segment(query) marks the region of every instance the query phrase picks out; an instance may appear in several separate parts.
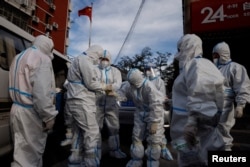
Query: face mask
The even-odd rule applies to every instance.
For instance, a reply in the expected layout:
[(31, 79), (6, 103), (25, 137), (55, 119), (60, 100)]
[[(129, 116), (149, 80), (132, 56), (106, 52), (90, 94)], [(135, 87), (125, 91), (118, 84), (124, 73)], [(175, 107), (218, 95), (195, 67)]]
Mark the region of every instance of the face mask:
[(157, 69), (155, 69), (153, 74), (152, 77), (160, 76), (160, 71)]
[(146, 71), (146, 77), (153, 78), (157, 75), (155, 73), (156, 69), (151, 68), (147, 70)]
[(101, 61), (101, 64), (100, 65), (102, 69), (106, 68), (107, 66), (108, 68), (109, 62), (107, 61)]
[(146, 77), (150, 77), (151, 76), (151, 72), (150, 71), (146, 71)]
[(214, 63), (217, 67), (219, 64), (219, 60), (220, 59), (216, 58), (214, 59), (213, 60)]
[(141, 87), (143, 85), (141, 83), (137, 82), (135, 83), (130, 83), (132, 87), (136, 88), (136, 89)]

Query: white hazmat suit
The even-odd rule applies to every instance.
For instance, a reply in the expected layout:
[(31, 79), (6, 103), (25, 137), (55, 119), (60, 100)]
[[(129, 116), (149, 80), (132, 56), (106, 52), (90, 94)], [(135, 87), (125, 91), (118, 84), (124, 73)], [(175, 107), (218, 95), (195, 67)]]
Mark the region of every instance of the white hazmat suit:
[(224, 78), (218, 69), (214, 65), (212, 62), (202, 57), (202, 42), (200, 38), (194, 34), (186, 34), (177, 42), (178, 52), (175, 57), (179, 62), (179, 67), (181, 71), (178, 77), (175, 79), (172, 92), (173, 94), (173, 110), (170, 128), (170, 133), (173, 147), (177, 149), (178, 153), (178, 164), (180, 167), (184, 166), (207, 165), (207, 150), (216, 151), (223, 150), (224, 144), (222, 136), (217, 127), (219, 120), (220, 114), (223, 108), (223, 88)]
[[(64, 146), (71, 145), (73, 140), (72, 141), (73, 137), (73, 132), (72, 128), (73, 122), (72, 115), (69, 111), (69, 106), (65, 104), (64, 109), (64, 119), (66, 128), (66, 132), (65, 136), (66, 138), (62, 141), (61, 142), (61, 146)], [(63, 85), (63, 86), (66, 90), (67, 91), (68, 87), (67, 89), (68, 83), (69, 83), (67, 79), (66, 79)], [(66, 91), (64, 95), (65, 101), (67, 100), (67, 95)]]
[[(92, 45), (82, 54), (75, 58), (71, 65), (69, 69), (67, 78), (68, 82), (67, 91), (67, 98), (66, 105), (68, 108), (69, 112), (71, 112), (75, 126), (74, 133), (74, 137), (72, 147), (72, 153), (69, 159), (69, 165), (77, 165), (77, 162), (74, 160), (79, 160), (81, 161), (79, 165), (86, 167), (98, 167), (100, 164), (99, 156), (97, 152), (97, 144), (99, 140), (100, 134), (98, 124), (96, 118), (96, 92), (103, 91), (107, 89), (107, 85), (101, 83), (98, 79), (98, 75), (96, 66), (99, 62), (99, 58), (103, 55), (103, 48), (98, 45)], [(79, 151), (80, 158), (78, 156), (74, 156), (74, 146), (77, 146), (76, 150)], [(74, 157), (78, 157), (79, 159), (75, 159)]]
[[(166, 87), (164, 82), (161, 78), (160, 75), (156, 75), (156, 72), (151, 64), (145, 68), (145, 74), (150, 81), (154, 84), (157, 90), (161, 93), (162, 93), (163, 97), (165, 97), (165, 100), (169, 100), (168, 99), (166, 95)], [(166, 146), (167, 144), (167, 140), (165, 136), (165, 130), (166, 129), (162, 128), (162, 136), (161, 153), (161, 157), (164, 159), (169, 160), (173, 160), (173, 158), (170, 152)], [(162, 110), (163, 114), (161, 123), (164, 128), (165, 118), (165, 112), (167, 113), (167, 116), (169, 116), (169, 111), (165, 111), (164, 108), (162, 108)], [(168, 118), (167, 118), (168, 120), (170, 119)]]
[[(249, 77), (246, 70), (244, 66), (232, 61), (230, 55), (230, 49), (228, 44), (224, 42), (220, 42), (214, 46), (213, 50), (213, 54), (218, 54), (219, 58), (214, 58), (215, 65), (217, 66), (223, 75), (226, 79), (225, 85), (224, 100), (224, 106), (223, 111), (221, 117), (220, 129), (226, 142), (225, 150), (230, 151), (232, 146), (233, 138), (230, 134), (230, 131), (235, 124), (235, 117), (241, 117), (243, 114), (243, 110), (246, 104), (250, 102), (250, 82)], [(234, 102), (237, 104), (235, 109)]]
[(141, 72), (137, 69), (131, 69), (127, 76), (128, 82), (117, 92), (121, 96), (132, 97), (134, 103), (136, 107), (136, 110), (134, 114), (134, 124), (132, 138), (132, 143), (130, 149), (130, 154), (132, 159), (127, 163), (126, 167), (141, 167), (143, 163), (144, 151), (143, 141), (146, 139), (147, 143), (147, 147), (145, 151), (147, 158), (147, 166), (155, 167), (159, 167), (159, 161), (161, 152), (162, 134), (162, 129), (163, 127), (161, 123), (163, 115), (162, 112), (164, 98), (160, 92), (156, 89), (154, 85), (142, 76)]
[(9, 92), (13, 103), (10, 114), (10, 123), (14, 145), (14, 151), (12, 167), (43, 167), (43, 159), (42, 157), (45, 149), (48, 130), (53, 128), (55, 118), (58, 113), (53, 103), (55, 99), (55, 85), (54, 74), (52, 64), (52, 59), (53, 57), (52, 52), (54, 44), (52, 40), (45, 36), (39, 34), (33, 42), (33, 46), (25, 50), (16, 56), (12, 62), (9, 75)]
[[(121, 151), (120, 148), (120, 142), (119, 131), (120, 127), (119, 120), (119, 108), (117, 98), (115, 94), (117, 93), (115, 93), (120, 87), (122, 82), (122, 78), (121, 73), (117, 68), (111, 66), (110, 61), (111, 63), (111, 55), (109, 51), (105, 50), (103, 55), (100, 59), (99, 70), (100, 68), (101, 77), (100, 79), (102, 83), (109, 84), (113, 85), (112, 86), (112, 91), (104, 94), (99, 94), (97, 97), (97, 120), (99, 124), (100, 130), (102, 130), (104, 122), (106, 124), (108, 132), (108, 140), (109, 152), (110, 156), (117, 158), (126, 158), (126, 154)], [(99, 148), (101, 148), (101, 139), (98, 147)]]

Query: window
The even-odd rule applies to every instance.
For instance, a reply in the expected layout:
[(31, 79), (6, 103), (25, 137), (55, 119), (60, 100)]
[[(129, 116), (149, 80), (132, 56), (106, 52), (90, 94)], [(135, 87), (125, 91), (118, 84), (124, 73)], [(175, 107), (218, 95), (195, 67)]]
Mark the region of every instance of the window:
[(31, 45), (31, 42), (26, 41), (17, 36), (12, 34), (7, 31), (3, 30), (0, 30), (0, 67), (5, 70), (9, 70), (9, 68), (14, 57), (23, 50)]
[(46, 2), (50, 4), (55, 2), (53, 1), (55, 0), (45, 0)]
[(48, 24), (50, 23), (51, 17), (49, 14), (46, 14), (45, 19), (45, 23)]

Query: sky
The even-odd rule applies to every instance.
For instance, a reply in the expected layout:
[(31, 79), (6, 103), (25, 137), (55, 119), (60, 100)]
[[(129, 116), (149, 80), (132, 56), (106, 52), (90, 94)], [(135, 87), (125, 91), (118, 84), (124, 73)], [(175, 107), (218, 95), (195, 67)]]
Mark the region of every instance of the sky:
[[(112, 63), (116, 64), (122, 56), (133, 56), (136, 54), (140, 54), (143, 48), (150, 47), (154, 55), (158, 51), (162, 53), (170, 53), (173, 55), (177, 52), (176, 45), (178, 40), (183, 34), (182, 2), (182, 0), (146, 0), (141, 11), (133, 31), (130, 34), (123, 47), (123, 45), (141, 4), (142, 0), (71, 0), (72, 11), (70, 15), (71, 23), (71, 28), (69, 34), (70, 43), (68, 49), (68, 55), (73, 57), (77, 56), (87, 49), (89, 45), (89, 38), (90, 36), (91, 46), (95, 44), (100, 45), (111, 53), (112, 57)], [(87, 6), (91, 6), (91, 2), (93, 2), (92, 17), (92, 25), (88, 17), (84, 15), (78, 17), (78, 10), (80, 10)], [(117, 58), (118, 54), (120, 58)]]

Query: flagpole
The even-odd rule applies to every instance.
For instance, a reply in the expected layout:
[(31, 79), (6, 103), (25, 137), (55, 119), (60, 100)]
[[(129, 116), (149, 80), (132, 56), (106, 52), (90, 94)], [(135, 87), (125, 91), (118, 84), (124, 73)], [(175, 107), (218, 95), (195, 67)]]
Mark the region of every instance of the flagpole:
[(92, 8), (91, 15), (90, 25), (89, 32), (89, 48), (91, 45), (91, 39), (92, 25), (92, 21), (93, 7), (93, 2), (91, 2), (91, 10)]

